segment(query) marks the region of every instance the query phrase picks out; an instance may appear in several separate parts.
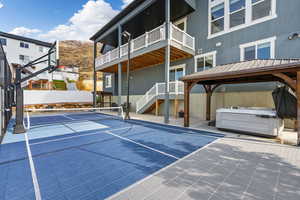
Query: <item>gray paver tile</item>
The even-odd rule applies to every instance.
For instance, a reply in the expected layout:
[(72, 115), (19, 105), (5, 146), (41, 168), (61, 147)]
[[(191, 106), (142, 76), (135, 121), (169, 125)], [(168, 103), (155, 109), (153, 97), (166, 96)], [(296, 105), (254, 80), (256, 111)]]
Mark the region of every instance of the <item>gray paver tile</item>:
[(178, 200), (193, 199), (197, 200), (201, 199), (205, 200), (209, 198), (212, 194), (214, 190), (214, 188), (212, 185), (205, 183), (201, 181), (198, 182), (190, 187), (186, 190), (185, 190), (183, 194), (180, 195)]
[(123, 193), (115, 197), (112, 197), (111, 200), (130, 200), (130, 197), (125, 193)]

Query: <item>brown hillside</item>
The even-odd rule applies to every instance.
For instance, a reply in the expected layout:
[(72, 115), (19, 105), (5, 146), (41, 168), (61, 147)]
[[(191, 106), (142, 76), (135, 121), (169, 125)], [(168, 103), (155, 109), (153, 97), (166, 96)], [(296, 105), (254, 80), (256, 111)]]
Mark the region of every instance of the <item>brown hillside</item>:
[[(59, 45), (59, 49), (60, 65), (68, 66), (72, 66), (79, 67), (80, 79), (81, 80), (83, 80), (92, 79), (93, 75), (93, 44), (92, 42), (80, 41), (71, 40), (67, 40), (65, 41), (60, 41)], [(102, 77), (101, 73), (98, 73), (98, 78)], [(102, 46), (98, 46), (98, 48), (97, 52), (99, 52), (101, 47)]]

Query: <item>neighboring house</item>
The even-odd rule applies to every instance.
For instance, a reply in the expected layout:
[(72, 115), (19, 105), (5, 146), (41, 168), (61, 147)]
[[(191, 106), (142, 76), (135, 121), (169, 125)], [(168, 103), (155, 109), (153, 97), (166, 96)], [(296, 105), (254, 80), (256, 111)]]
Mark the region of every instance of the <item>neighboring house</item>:
[[(135, 0), (100, 30), (90, 39), (96, 42), (102, 43), (101, 56), (96, 59), (96, 69), (104, 72), (104, 91), (112, 91), (119, 104), (125, 100), (126, 90), (126, 78), (127, 40), (120, 35), (125, 30), (132, 34), (132, 59), (130, 79), (131, 83), (130, 89), (131, 101), (134, 110), (140, 113), (155, 111), (162, 114), (172, 109), (175, 114), (182, 106), (183, 83), (175, 82), (185, 75), (204, 70), (224, 64), (245, 60), (283, 58), (300, 58), (300, 37), (291, 37), (295, 33), (300, 33), (299, 11), (300, 1), (296, 0), (283, 1), (279, 0)], [(277, 83), (260, 83), (234, 86), (223, 86), (217, 91), (228, 93), (246, 91), (271, 91)], [(192, 106), (192, 114), (204, 118), (204, 110), (200, 110), (200, 103), (205, 102), (200, 94)], [(254, 94), (251, 103), (246, 104), (236, 95), (232, 104), (241, 101), (240, 105), (268, 105), (257, 101)], [(170, 101), (164, 101), (165, 83), (169, 83)], [(200, 86), (195, 86), (193, 92), (198, 94), (203, 90)], [(170, 5), (170, 18), (166, 15), (167, 1)], [(170, 27), (169, 43), (166, 37), (166, 27)], [(166, 53), (170, 46), (170, 54)]]
[[(8, 61), (12, 66), (16, 67), (19, 65), (24, 65), (38, 58), (47, 54), (49, 50), (52, 45), (52, 43), (45, 42), (29, 38), (8, 33), (0, 32), (0, 39), (7, 57)], [(56, 89), (55, 87), (59, 87), (58, 89), (67, 89), (67, 81), (77, 81), (79, 77), (79, 72), (78, 67), (60, 66), (58, 70), (52, 73), (44, 72), (31, 80), (27, 84), (27, 89)], [(27, 69), (27, 73), (35, 72), (44, 68), (48, 66), (48, 61), (46, 61), (41, 63), (37, 64), (33, 67)]]
[[(11, 64), (24, 65), (46, 54), (52, 45), (51, 43), (41, 41), (25, 37), (12, 34), (8, 33), (0, 32), (0, 39), (7, 57), (9, 63)], [(35, 66), (33, 67), (35, 68), (27, 69), (33, 72), (41, 69), (48, 66), (48, 62), (45, 61), (44, 63), (40, 63)], [(48, 74), (49, 73), (45, 72), (43, 74), (39, 75), (38, 79), (48, 79)]]

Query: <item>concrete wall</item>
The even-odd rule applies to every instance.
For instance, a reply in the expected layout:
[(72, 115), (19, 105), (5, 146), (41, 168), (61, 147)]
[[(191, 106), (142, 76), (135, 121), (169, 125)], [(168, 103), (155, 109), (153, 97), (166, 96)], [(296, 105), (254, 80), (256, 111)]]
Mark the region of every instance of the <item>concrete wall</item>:
[[(219, 108), (235, 106), (248, 107), (261, 107), (274, 108), (274, 105), (271, 92), (269, 91), (257, 91), (255, 92), (217, 92), (213, 93), (212, 100), (212, 117), (215, 118), (215, 110)], [(197, 117), (203, 120), (205, 119), (206, 107), (206, 93), (193, 93), (190, 97), (190, 113), (192, 117)], [(143, 96), (141, 95), (133, 95), (129, 97), (132, 104), (132, 111), (135, 111), (135, 105), (138, 100)], [(170, 113), (174, 114), (173, 113), (174, 102), (172, 100), (170, 107)], [(183, 100), (181, 100), (179, 104), (179, 110), (183, 110)], [(162, 102), (160, 109), (160, 114), (163, 115), (163, 108), (164, 104)], [(126, 102), (126, 96), (122, 96), (122, 103)], [(117, 101), (117, 96), (113, 96), (113, 101)]]
[[(212, 99), (211, 110), (212, 119), (215, 119), (216, 115), (216, 110), (220, 108), (235, 106), (246, 107), (258, 107), (271, 108), (275, 108), (272, 97), (272, 91), (249, 91), (247, 92), (217, 92), (213, 93)], [(190, 113), (191, 117), (198, 118), (201, 120), (205, 120), (206, 116), (206, 93), (192, 93), (190, 96)], [(129, 97), (132, 104), (131, 111), (134, 112), (136, 107), (135, 105), (138, 100), (143, 96), (141, 95), (134, 95)], [(293, 129), (294, 122), (290, 120), (285, 120), (285, 126)], [(170, 101), (170, 113), (173, 117), (174, 113), (174, 101)], [(161, 103), (159, 111), (159, 115), (164, 115), (164, 103)], [(179, 111), (184, 109), (184, 104), (183, 100), (179, 100)], [(126, 96), (122, 96), (122, 103), (126, 102)], [(117, 96), (114, 96), (112, 101), (117, 102)], [(154, 114), (154, 110), (150, 113)]]
[(24, 93), (24, 105), (45, 104), (49, 104), (70, 103), (92, 103), (93, 101), (93, 96), (91, 92), (83, 91), (67, 91), (47, 90), (25, 90)]

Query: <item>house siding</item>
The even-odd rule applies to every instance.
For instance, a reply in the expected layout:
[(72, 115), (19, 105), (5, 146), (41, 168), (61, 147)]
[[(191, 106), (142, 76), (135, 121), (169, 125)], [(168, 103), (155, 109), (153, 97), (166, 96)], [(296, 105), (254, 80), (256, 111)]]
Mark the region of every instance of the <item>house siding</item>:
[[(287, 1), (277, 0), (277, 11), (276, 9), (277, 18), (241, 29), (216, 37), (211, 39), (207, 39), (208, 33), (208, 4), (209, 0), (205, 0), (201, 1), (197, 1), (197, 10), (188, 17), (188, 23), (187, 30), (189, 34), (195, 37), (196, 41), (196, 49), (202, 49), (203, 53), (217, 50), (217, 65), (240, 61), (240, 50), (239, 45), (275, 36), (277, 37), (275, 47), (275, 54), (276, 58), (300, 58), (300, 40), (288, 40), (288, 36), (295, 32), (300, 31), (300, 21), (299, 23), (300, 14), (299, 10), (300, 6), (300, 0), (291, 0)], [(217, 42), (221, 42), (223, 46), (216, 47)]]
[[(300, 39), (288, 40), (288, 36), (295, 32), (300, 32), (300, 21), (299, 23), (300, 14), (299, 10), (300, 6), (300, 0), (291, 0), (287, 1), (277, 0), (277, 9), (276, 11), (277, 17), (273, 19), (228, 33), (209, 39), (208, 38), (208, 6), (209, 0), (203, 0), (199, 1), (195, 1), (196, 11), (188, 16), (187, 25), (187, 32), (191, 35), (195, 37), (196, 52), (200, 52), (205, 53), (213, 51), (217, 51), (216, 58), (216, 65), (218, 65), (240, 61), (240, 45), (243, 44), (276, 36), (275, 47), (275, 58), (300, 58)], [(155, 66), (131, 72), (131, 80), (130, 95), (144, 95), (156, 82), (164, 82), (164, 64)], [(217, 91), (227, 92), (252, 91), (266, 91), (274, 89), (278, 83), (255, 83), (252, 84), (228, 85), (219, 87)], [(170, 66), (173, 66), (184, 63), (186, 64), (186, 74), (194, 73), (194, 58), (192, 58), (176, 62), (172, 62)], [(122, 95), (126, 95), (126, 73), (122, 73)], [(192, 91), (194, 93), (204, 92), (202, 86), (195, 86)], [(114, 82), (114, 95), (117, 95), (117, 77)], [(216, 43), (221, 43), (221, 46), (217, 47)]]

